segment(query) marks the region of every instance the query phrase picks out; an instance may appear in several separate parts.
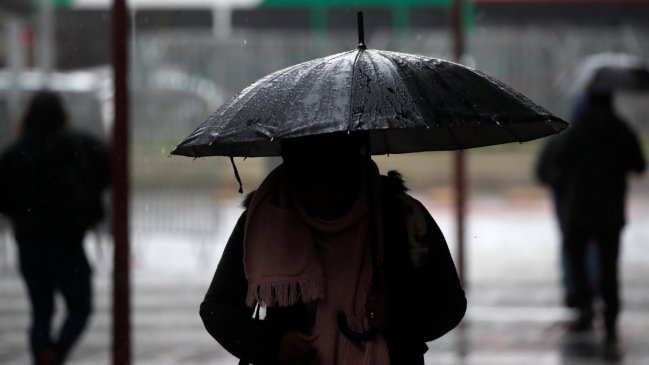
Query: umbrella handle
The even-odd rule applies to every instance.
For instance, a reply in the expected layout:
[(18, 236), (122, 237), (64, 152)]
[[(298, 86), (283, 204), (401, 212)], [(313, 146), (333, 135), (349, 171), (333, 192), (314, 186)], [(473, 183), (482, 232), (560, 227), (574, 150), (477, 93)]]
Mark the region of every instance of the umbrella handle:
[(349, 327), (347, 323), (346, 314), (342, 311), (337, 314), (338, 325), (341, 331), (348, 339), (355, 341), (366, 341), (371, 340), (378, 332), (374, 328), (364, 332), (357, 332), (353, 330)]

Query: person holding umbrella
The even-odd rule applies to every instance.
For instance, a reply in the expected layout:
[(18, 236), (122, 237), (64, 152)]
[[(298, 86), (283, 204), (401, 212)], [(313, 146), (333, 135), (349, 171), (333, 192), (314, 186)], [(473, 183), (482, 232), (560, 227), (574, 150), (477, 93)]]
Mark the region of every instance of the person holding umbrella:
[(649, 91), (649, 69), (640, 58), (631, 55), (603, 53), (590, 56), (582, 61), (574, 74), (573, 85), (562, 93), (574, 95), (581, 88), (574, 111), (572, 127), (562, 134), (554, 137), (544, 147), (537, 162), (536, 173), (540, 180), (551, 188), (554, 196), (555, 209), (562, 237), (562, 255), (567, 305), (577, 308), (577, 319), (568, 327), (572, 331), (581, 332), (593, 329), (595, 299), (599, 297), (604, 303), (603, 322), (605, 331), (604, 356), (615, 358), (619, 357), (617, 321), (621, 307), (619, 289), (618, 267), (620, 248), (620, 234), (625, 224), (627, 181), (631, 173), (643, 173), (646, 168), (646, 162), (639, 139), (631, 127), (616, 112), (614, 106), (614, 96), (617, 90), (640, 91)]
[[(564, 231), (562, 225), (566, 221), (560, 216), (564, 211), (560, 205), (566, 201), (561, 195), (564, 191), (559, 173), (553, 161), (557, 145), (560, 141), (557, 135), (548, 138), (543, 146), (534, 166), (534, 173), (537, 180), (541, 185), (545, 185), (550, 191), (555, 214), (560, 232)], [(570, 265), (570, 261), (567, 256), (566, 248), (561, 244), (560, 259), (560, 263), (561, 283), (563, 287), (563, 304), (568, 308), (575, 309), (576, 303), (574, 288), (574, 281), (571, 274)], [(596, 290), (598, 284), (597, 259), (597, 254), (596, 245), (589, 245), (585, 254), (585, 263), (590, 285), (592, 290)], [(572, 111), (571, 120), (577, 120), (584, 111), (588, 104), (586, 95), (581, 95), (576, 101)]]
[[(563, 246), (567, 261), (567, 272), (572, 282), (572, 300), (579, 313), (577, 318), (570, 328), (574, 331), (592, 330), (595, 316), (594, 299), (600, 297), (604, 303), (603, 320), (605, 332), (605, 349), (608, 355), (617, 357), (617, 344), (618, 340), (617, 321), (621, 307), (619, 289), (618, 267), (620, 248), (620, 235), (625, 223), (627, 180), (630, 173), (643, 173), (646, 168), (646, 160), (637, 136), (628, 124), (614, 112), (612, 93), (592, 89), (587, 91), (586, 98), (571, 128), (547, 146), (553, 150), (545, 152), (543, 168), (553, 175), (553, 186), (556, 192), (557, 212), (561, 228)], [(596, 245), (596, 268), (598, 279), (596, 290), (592, 288), (587, 262), (587, 255), (590, 243)]]
[(362, 13), (359, 13), (359, 48), (280, 69), (250, 85), (219, 108), (170, 153), (189, 157), (222, 156), (232, 158), (282, 156), (283, 163), (270, 173), (244, 204), (245, 210), (232, 233), (200, 309), (205, 328), (220, 344), (246, 364), (423, 364), (426, 343), (446, 334), (462, 320), (468, 303), (442, 232), (423, 205), (408, 193), (398, 172), (380, 175), (371, 155), (470, 148), (517, 141), (522, 142), (561, 132), (568, 124), (501, 82), (481, 72), (456, 63), (425, 56), (368, 49), (363, 38)]
[[(400, 177), (394, 172), (382, 177), (364, 149), (366, 134), (337, 133), (282, 140), (282, 164), (271, 173), (245, 202), (246, 209), (232, 233), (200, 310), (200, 314), (209, 333), (243, 363), (264, 364), (422, 364), (427, 341), (432, 341), (454, 328), (465, 315), (466, 299), (443, 235), (423, 205), (408, 195)], [(353, 334), (349, 337), (339, 329), (339, 314), (342, 310), (347, 316), (352, 332), (372, 331), (372, 335), (359, 341)], [(370, 247), (372, 238), (380, 243), (381, 268), (378, 284), (371, 276), (376, 273)]]

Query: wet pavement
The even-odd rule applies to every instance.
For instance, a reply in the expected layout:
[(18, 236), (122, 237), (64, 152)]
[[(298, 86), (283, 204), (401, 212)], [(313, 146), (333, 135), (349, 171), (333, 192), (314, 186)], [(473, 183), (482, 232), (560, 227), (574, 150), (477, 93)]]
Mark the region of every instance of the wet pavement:
[[(649, 195), (637, 194), (632, 197), (629, 209), (629, 222), (623, 234), (621, 265), (622, 292), (624, 307), (620, 320), (620, 342), (623, 358), (618, 362), (605, 361), (601, 355), (601, 326), (597, 322), (594, 332), (579, 336), (566, 336), (565, 326), (572, 314), (561, 305), (560, 279), (557, 260), (558, 238), (550, 206), (545, 199), (503, 199), (491, 196), (471, 196), (466, 231), (466, 285), (469, 303), (467, 315), (460, 326), (439, 340), (430, 343), (425, 364), (474, 365), (590, 365), (616, 363), (631, 365), (649, 365), (649, 235)], [(235, 200), (216, 203), (201, 196), (179, 198), (172, 195), (136, 195), (133, 205), (133, 363), (145, 365), (186, 364), (236, 364), (237, 360), (222, 349), (205, 331), (198, 315), (198, 306), (206, 289), (228, 234), (241, 210)], [(28, 306), (15, 263), (15, 249), (8, 233), (0, 231), (0, 363), (8, 365), (29, 364), (26, 330), (29, 323)], [(71, 356), (69, 365), (110, 364), (110, 263), (111, 252), (109, 240), (101, 236), (90, 236), (86, 243), (95, 269), (95, 311), (87, 331)], [(451, 251), (455, 253), (453, 212), (450, 205), (437, 204), (424, 193), (415, 195), (426, 204), (447, 237)], [(163, 218), (171, 212), (181, 212), (186, 218), (174, 220), (175, 228), (169, 231)]]

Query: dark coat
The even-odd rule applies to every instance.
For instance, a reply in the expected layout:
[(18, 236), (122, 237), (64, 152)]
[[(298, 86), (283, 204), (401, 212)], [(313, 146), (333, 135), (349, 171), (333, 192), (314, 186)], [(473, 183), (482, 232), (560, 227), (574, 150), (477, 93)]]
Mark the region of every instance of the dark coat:
[(625, 204), (629, 172), (643, 172), (647, 165), (638, 138), (629, 126), (615, 114), (610, 105), (586, 105), (576, 117), (572, 126), (558, 136), (554, 136), (546, 145), (537, 164), (537, 175), (541, 181), (551, 187), (555, 197), (557, 212), (561, 227), (604, 227), (621, 228), (625, 222)]
[[(397, 174), (391, 172), (390, 177), (382, 177), (381, 192), (381, 206), (384, 216), (384, 268), (386, 292), (390, 303), (390, 320), (384, 333), (390, 353), (391, 363), (399, 365), (424, 364), (423, 355), (427, 350), (426, 342), (437, 339), (458, 325), (465, 313), (467, 302), (443, 234), (421, 203), (417, 202), (425, 215), (428, 234), (424, 241), (428, 242), (429, 250), (427, 256), (417, 255), (409, 249), (406, 225), (404, 217), (408, 208), (400, 197), (405, 189)], [(246, 212), (239, 219), (227, 244), (208, 291), (200, 307), (200, 315), (208, 332), (228, 351), (244, 363), (263, 364), (277, 364), (279, 343), (282, 334), (289, 330), (307, 331), (308, 324), (306, 308), (302, 305), (283, 308), (268, 308), (267, 318), (262, 321), (252, 318), (253, 309), (245, 305), (247, 286), (243, 265), (243, 237)], [(413, 265), (413, 258), (422, 265)]]
[(8, 216), (11, 220), (17, 240), (34, 240), (63, 238), (83, 232), (101, 220), (104, 215), (102, 203), (102, 192), (109, 185), (110, 168), (108, 148), (105, 143), (92, 136), (77, 131), (65, 130), (49, 136), (33, 135), (22, 137), (7, 149), (0, 158), (0, 212)]

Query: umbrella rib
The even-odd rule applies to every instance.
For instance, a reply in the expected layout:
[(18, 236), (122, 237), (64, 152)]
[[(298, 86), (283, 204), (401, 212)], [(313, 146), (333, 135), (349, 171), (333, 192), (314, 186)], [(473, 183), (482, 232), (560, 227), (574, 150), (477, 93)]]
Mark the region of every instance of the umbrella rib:
[[(395, 79), (403, 84), (403, 88), (402, 89), (406, 92), (407, 92), (409, 101), (410, 100), (414, 100), (414, 99), (410, 90), (405, 84), (401, 78), (397, 78)], [(426, 121), (425, 120), (421, 111), (416, 103), (413, 103), (413, 107), (417, 112), (419, 117), (422, 121)], [(388, 57), (387, 57), (383, 54), (379, 53), (382, 57), (386, 59), (394, 66), (396, 70), (400, 69), (394, 60)], [(399, 72), (397, 72), (397, 75), (400, 76)], [(393, 51), (388, 53), (393, 54)]]
[[(381, 134), (382, 134), (384, 140), (385, 148), (386, 153), (389, 155), (390, 150), (389, 141), (387, 137), (387, 134), (384, 129)], [(370, 60), (370, 64), (371, 64), (375, 74), (377, 73), (376, 70), (376, 66), (372, 57), (371, 58), (371, 53), (368, 53), (368, 56)], [(369, 152), (371, 155), (371, 148)]]
[[(295, 69), (299, 68), (302, 64), (297, 64), (284, 69), (277, 72), (275, 76), (271, 79), (267, 80), (261, 87), (260, 89), (264, 89), (271, 86), (270, 85), (271, 83), (278, 78), (287, 74), (288, 74)], [(271, 140), (278, 136), (273, 135), (272, 134), (271, 139)], [(248, 152), (249, 153), (252, 148), (252, 143)]]
[(354, 89), (354, 84), (356, 69), (356, 65), (359, 58), (364, 49), (359, 48), (353, 62), (352, 67), (352, 71), (349, 96), (350, 100), (349, 105), (349, 115), (347, 131), (349, 132), (351, 129), (351, 125), (353, 117)]
[[(471, 102), (469, 102), (470, 98), (462, 91), (462, 87), (458, 84), (451, 80), (443, 80), (448, 84), (452, 84), (457, 91), (460, 96), (465, 100), (465, 105), (469, 106), (474, 112), (474, 113), (478, 114), (478, 110), (473, 106)], [(511, 130), (507, 124), (502, 123), (497, 120), (492, 116), (491, 119), (499, 128), (505, 128), (506, 132), (512, 136), (515, 141), (522, 142), (522, 139), (518, 136)], [(452, 134), (453, 138), (457, 141), (457, 138)], [(437, 73), (437, 71), (431, 68), (433, 72)], [(480, 73), (479, 71), (475, 71), (473, 72)], [(449, 132), (451, 129), (449, 126)]]
[[(440, 76), (440, 72), (436, 69), (427, 64), (424, 65), (433, 73), (437, 75), (436, 80), (438, 83), (447, 85), (449, 89), (451, 89), (457, 93), (464, 103), (474, 114), (479, 114), (479, 111), (476, 109), (471, 101), (471, 97), (466, 94), (464, 90), (464, 86), (457, 83), (449, 78), (445, 78)], [(444, 61), (450, 64), (456, 65), (460, 67), (465, 67), (462, 65), (458, 64), (448, 61)]]
[[(308, 75), (304, 76), (304, 79), (310, 79), (313, 72), (315, 69), (316, 71), (320, 68), (324, 67), (323, 62), (315, 62), (316, 60), (311, 63), (314, 64), (307, 69), (305, 69), (305, 73), (308, 73)], [(353, 51), (347, 51), (349, 52), (344, 52), (334, 55), (327, 57), (328, 61), (330, 62), (346, 56)], [(291, 90), (296, 90), (300, 89), (300, 83), (297, 79), (294, 84), (291, 88)], [(317, 85), (314, 82), (309, 90), (315, 89)], [(285, 135), (281, 135), (276, 137), (280, 138), (280, 139), (285, 137)], [(286, 94), (290, 97), (291, 93), (289, 90)], [(299, 65), (304, 65), (307, 63), (303, 63)], [(323, 59), (318, 59), (321, 60)], [(294, 132), (296, 131), (291, 131)]]

